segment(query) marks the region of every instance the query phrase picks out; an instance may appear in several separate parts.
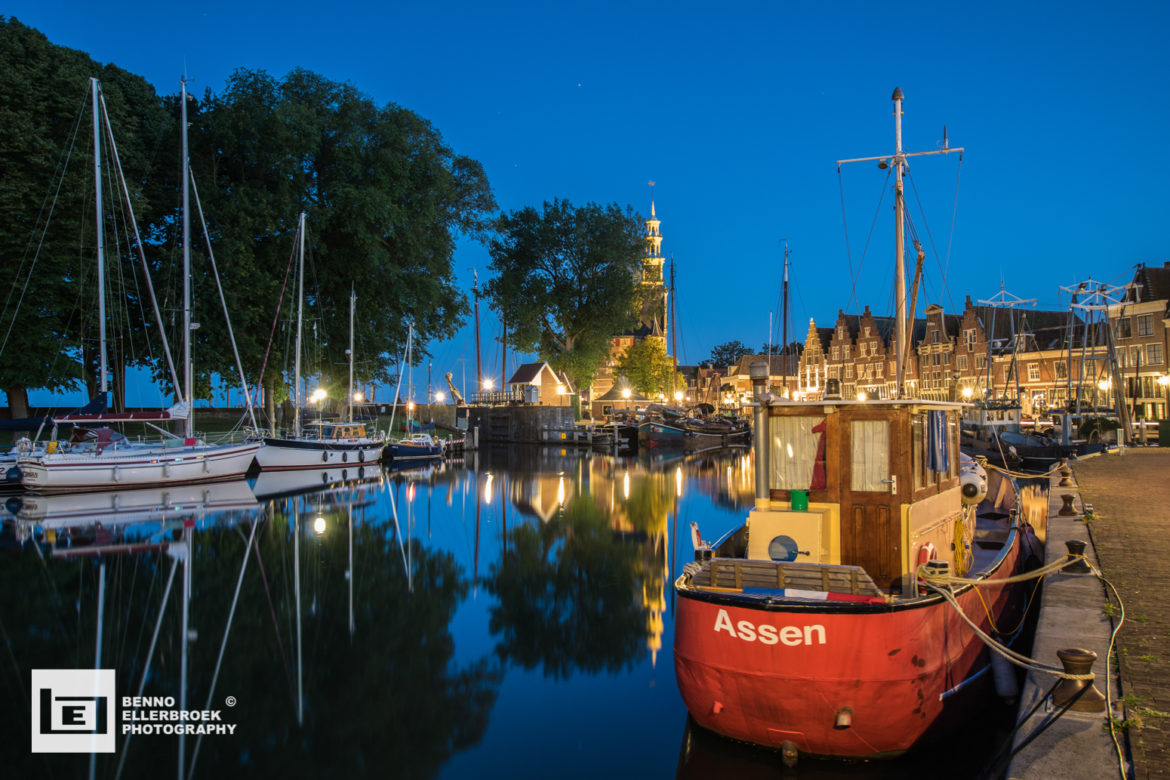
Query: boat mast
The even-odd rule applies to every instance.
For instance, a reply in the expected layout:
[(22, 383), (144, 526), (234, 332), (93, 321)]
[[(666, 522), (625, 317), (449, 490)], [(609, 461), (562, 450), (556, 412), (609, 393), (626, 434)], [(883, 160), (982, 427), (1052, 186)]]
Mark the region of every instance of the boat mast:
[(351, 282), (350, 311), (350, 340), (349, 349), (347, 353), (349, 360), (349, 382), (347, 399), (348, 419), (349, 424), (353, 422), (353, 366), (354, 332), (354, 315), (356, 303), (356, 298), (354, 289)]
[(99, 101), (100, 83), (96, 78), (91, 78), (93, 122), (94, 164), (96, 199), (96, 232), (99, 326), (100, 390), (104, 400), (109, 401), (106, 397), (108, 389), (108, 375), (106, 345), (107, 338), (105, 306), (103, 212), (101, 166)]
[[(782, 338), (780, 354), (781, 358), (783, 382), (781, 392), (783, 396), (787, 397), (787, 370), (788, 366), (787, 357), (788, 329), (789, 275), (789, 247), (787, 239), (783, 239), (785, 244), (784, 253), (783, 281), (782, 290)], [(769, 361), (769, 374), (771, 371), (771, 366)]]
[(895, 398), (902, 398), (905, 373), (906, 351), (908, 343), (906, 328), (906, 296), (904, 263), (905, 247), (905, 214), (903, 178), (908, 157), (951, 153), (964, 151), (963, 147), (950, 147), (944, 133), (943, 148), (924, 152), (904, 152), (902, 146), (902, 103), (904, 96), (900, 88), (895, 88), (892, 97), (895, 107), (895, 154), (889, 155), (838, 160), (838, 166), (847, 163), (877, 161), (882, 170), (893, 164), (895, 168), (896, 261), (895, 274), (895, 326), (896, 376)]
[(677, 368), (678, 364), (676, 335), (677, 329), (675, 314), (676, 310), (675, 303), (676, 298), (675, 281), (675, 274), (676, 266), (672, 253), (671, 258), (670, 289), (669, 297), (670, 303), (670, 326), (672, 366), (671, 379), (671, 389), (672, 401), (677, 390)]
[(903, 397), (905, 370), (906, 321), (906, 300), (904, 258), (904, 188), (903, 179), (905, 162), (902, 146), (902, 101), (904, 97), (900, 88), (895, 88), (892, 98), (895, 105), (894, 113), (895, 119), (895, 203), (896, 225), (895, 309), (896, 375), (895, 398)]
[(482, 383), (483, 379), (482, 375), (480, 341), (479, 313), (478, 304), (479, 297), (478, 276), (477, 271), (474, 273), (473, 290), (474, 306), (476, 359), (477, 363), (476, 374), (476, 387), (477, 393), (483, 390)]
[(298, 225), (298, 301), (294, 367), (294, 413), (293, 434), (294, 438), (301, 435), (301, 369), (302, 335), (304, 272), (305, 212), (302, 211), (299, 216)]
[(185, 418), (185, 435), (188, 440), (194, 437), (193, 418), (193, 372), (191, 356), (191, 291), (190, 266), (189, 170), (186, 81), (184, 76), (181, 80), (181, 137), (182, 219), (183, 271), (183, 343), (184, 365), (184, 387), (182, 397), (188, 405), (188, 412)]

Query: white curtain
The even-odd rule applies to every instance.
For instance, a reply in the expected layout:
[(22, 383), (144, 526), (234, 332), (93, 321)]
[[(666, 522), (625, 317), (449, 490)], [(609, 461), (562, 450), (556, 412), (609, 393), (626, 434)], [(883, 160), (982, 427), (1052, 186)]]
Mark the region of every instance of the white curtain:
[(852, 450), (851, 455), (851, 491), (889, 492), (889, 439), (888, 422), (881, 420), (856, 420), (851, 423)]
[(806, 490), (810, 488), (818, 445), (822, 434), (811, 432), (824, 418), (811, 416), (791, 417), (770, 417), (771, 448), (769, 455), (771, 488), (783, 490)]

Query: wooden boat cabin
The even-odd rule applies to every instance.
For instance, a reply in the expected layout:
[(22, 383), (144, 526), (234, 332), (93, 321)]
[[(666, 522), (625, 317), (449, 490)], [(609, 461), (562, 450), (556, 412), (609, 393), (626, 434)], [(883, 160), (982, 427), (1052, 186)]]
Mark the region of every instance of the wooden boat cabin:
[(964, 521), (959, 474), (960, 405), (934, 401), (892, 401), (799, 403), (773, 401), (766, 409), (762, 434), (767, 444), (759, 465), (767, 469), (768, 501), (759, 501), (747, 519), (741, 550), (716, 553), (757, 560), (861, 567), (884, 594), (912, 596), (916, 593), (915, 572), (920, 562), (933, 557), (950, 562), (953, 573), (965, 573), (955, 562), (955, 542), (958, 537), (959, 561), (969, 560), (970, 534)]

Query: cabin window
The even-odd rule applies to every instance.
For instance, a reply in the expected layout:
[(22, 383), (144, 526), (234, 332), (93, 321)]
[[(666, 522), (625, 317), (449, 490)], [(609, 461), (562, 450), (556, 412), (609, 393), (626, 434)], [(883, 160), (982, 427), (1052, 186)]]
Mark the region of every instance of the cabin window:
[(770, 473), (769, 483), (772, 489), (787, 490), (817, 490), (826, 488), (825, 467), (825, 418), (809, 416), (770, 417), (771, 448), (769, 453)]
[(855, 492), (889, 492), (889, 423), (884, 420), (853, 420), (851, 424), (851, 490)]

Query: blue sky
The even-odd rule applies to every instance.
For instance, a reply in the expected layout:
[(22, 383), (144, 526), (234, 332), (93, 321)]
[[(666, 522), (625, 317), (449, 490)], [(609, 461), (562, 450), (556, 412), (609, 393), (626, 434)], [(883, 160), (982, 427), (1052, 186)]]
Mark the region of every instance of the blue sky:
[[(262, 68), (279, 77), (298, 65), (353, 85), (380, 103), (395, 102), (432, 121), (452, 148), (483, 163), (501, 209), (512, 210), (550, 200), (628, 204), (646, 216), (652, 179), (665, 252), (676, 260), (680, 360), (696, 363), (724, 340), (760, 345), (779, 297), (784, 237), (792, 249), (790, 338), (803, 338), (810, 317), (830, 326), (838, 309), (892, 313), (893, 217), (889, 195), (877, 208), (886, 174), (870, 163), (847, 166), (839, 180), (835, 160), (893, 152), (892, 92), (897, 85), (905, 92), (904, 144), (911, 151), (939, 148), (945, 124), (951, 146), (965, 146), (961, 168), (955, 155), (918, 160), (911, 171), (926, 217), (907, 186), (917, 230), (932, 235), (937, 254), (928, 245), (926, 301), (961, 310), (964, 296), (989, 299), (1000, 287), (1049, 309), (1068, 308), (1059, 287), (1088, 278), (1124, 284), (1137, 264), (1170, 261), (1170, 240), (1162, 224), (1170, 205), (1170, 157), (1160, 149), (1170, 118), (1170, 66), (1165, 56), (1170, 3), (962, 3), (778, 2), (742, 3), (610, 3), (485, 2), (405, 3), (206, 2), (189, 4), (9, 0), (4, 12), (45, 33), (52, 40), (147, 77), (163, 95), (175, 92), (185, 69), (195, 91), (219, 90), (235, 67)], [(471, 325), (434, 350), (434, 375), (475, 369)], [(473, 268), (486, 268), (487, 250), (465, 242), (454, 260), (468, 290)], [(484, 363), (499, 371), (499, 347), (484, 338)], [(499, 334), (499, 323), (488, 313), (481, 324), (486, 335)]]

